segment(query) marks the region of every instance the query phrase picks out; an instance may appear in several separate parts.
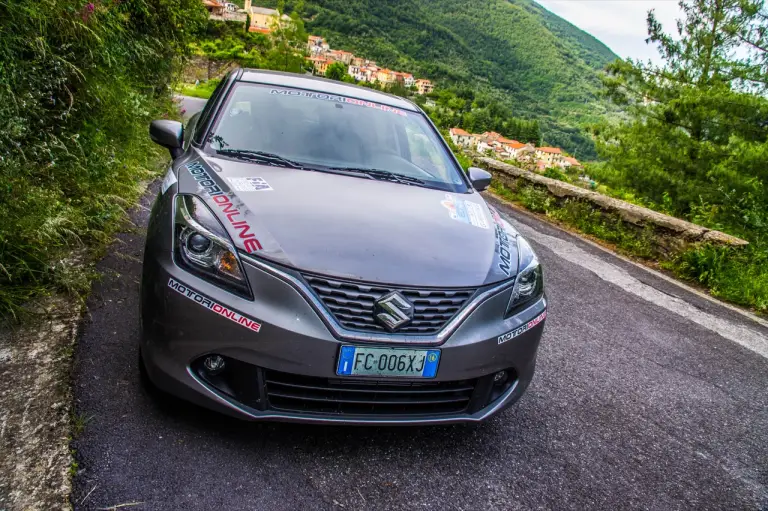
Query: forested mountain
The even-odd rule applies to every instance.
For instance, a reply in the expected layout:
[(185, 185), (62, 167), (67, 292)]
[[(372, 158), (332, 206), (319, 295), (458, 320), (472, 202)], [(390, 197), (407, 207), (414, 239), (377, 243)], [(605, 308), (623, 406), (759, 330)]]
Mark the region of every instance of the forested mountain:
[[(313, 0), (305, 2), (303, 14), (308, 32), (325, 36), (334, 48), (345, 49), (375, 60), (380, 64), (435, 80), (442, 86), (466, 85), (505, 104), (515, 116), (539, 119), (545, 143), (561, 146), (582, 158), (594, 157), (594, 146), (579, 127), (605, 114), (608, 107), (598, 96), (599, 74), (605, 65), (618, 57), (598, 40), (548, 11), (531, 0), (391, 0)], [(287, 5), (289, 10), (297, 4), (295, 0)]]

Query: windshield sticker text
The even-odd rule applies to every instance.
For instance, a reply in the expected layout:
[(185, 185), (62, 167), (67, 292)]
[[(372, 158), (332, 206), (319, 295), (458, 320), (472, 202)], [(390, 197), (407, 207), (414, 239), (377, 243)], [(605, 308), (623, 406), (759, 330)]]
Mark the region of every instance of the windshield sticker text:
[(222, 190), (211, 177), (204, 166), (197, 161), (184, 165), (201, 188), (210, 196), (216, 205), (224, 214), (232, 228), (237, 232), (238, 237), (242, 240), (243, 246), (248, 253), (252, 253), (264, 248), (256, 236), (252, 231), (252, 227), (244, 220), (237, 217), (243, 216), (240, 210)]
[(259, 332), (261, 328), (261, 324), (254, 320), (248, 318), (208, 298), (203, 295), (171, 278), (168, 282), (168, 286), (175, 291), (204, 307), (244, 327), (255, 332)]
[(262, 191), (272, 191), (273, 189), (262, 177), (233, 177), (228, 179), (231, 185), (234, 190), (243, 192)]
[(448, 209), (450, 217), (455, 220), (485, 229), (489, 229), (489, 225), (481, 205), (473, 202), (459, 199), (458, 200), (451, 194), (446, 194), (444, 200), (440, 202), (444, 207)]
[(498, 337), (498, 344), (502, 344), (514, 338), (531, 329), (545, 320), (547, 313), (545, 310), (544, 312), (532, 320), (525, 324), (517, 328)]
[(283, 89), (271, 89), (270, 94), (277, 95), (300, 97), (304, 97), (322, 100), (363, 106), (397, 114), (407, 118), (407, 113), (402, 110), (382, 104), (341, 96), (314, 92)]

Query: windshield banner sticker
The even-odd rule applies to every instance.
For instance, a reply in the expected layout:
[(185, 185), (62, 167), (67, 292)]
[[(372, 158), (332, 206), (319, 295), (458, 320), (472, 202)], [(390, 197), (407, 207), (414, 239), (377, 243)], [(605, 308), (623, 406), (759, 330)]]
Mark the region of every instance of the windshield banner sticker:
[(262, 177), (231, 177), (227, 178), (234, 190), (243, 192), (262, 191), (272, 191), (273, 189)]
[(304, 97), (334, 102), (358, 105), (394, 113), (407, 118), (407, 113), (402, 110), (382, 104), (341, 96), (329, 94), (307, 91), (302, 91), (290, 89), (271, 89), (270, 94), (277, 95), (300, 97)]
[(450, 218), (488, 230), (489, 226), (481, 205), (473, 202), (455, 198), (452, 194), (446, 194), (445, 199), (441, 202), (442, 206), (448, 209)]
[(255, 332), (259, 332), (261, 328), (261, 324), (256, 321), (241, 315), (218, 303), (171, 278), (168, 280), (168, 286), (172, 289), (193, 301), (206, 308), (246, 328)]
[(547, 313), (545, 310), (544, 312), (532, 320), (525, 324), (517, 328), (498, 337), (498, 344), (502, 344), (518, 336), (534, 327), (544, 321), (546, 317)]

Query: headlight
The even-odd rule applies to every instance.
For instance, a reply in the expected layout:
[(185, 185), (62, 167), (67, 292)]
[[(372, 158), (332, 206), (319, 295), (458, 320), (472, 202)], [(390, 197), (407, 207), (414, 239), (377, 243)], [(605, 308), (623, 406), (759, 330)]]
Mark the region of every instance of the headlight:
[(542, 270), (538, 260), (533, 250), (526, 240), (520, 236), (517, 236), (519, 263), (518, 267), (520, 270), (518, 273), (513, 290), (505, 316), (508, 316), (520, 310), (540, 297), (543, 293), (543, 279)]
[(235, 249), (228, 235), (216, 217), (200, 199), (191, 195), (177, 195), (175, 204), (176, 208), (174, 232), (174, 249), (175, 261), (179, 266), (201, 278), (208, 280), (238, 295), (251, 299), (252, 295)]

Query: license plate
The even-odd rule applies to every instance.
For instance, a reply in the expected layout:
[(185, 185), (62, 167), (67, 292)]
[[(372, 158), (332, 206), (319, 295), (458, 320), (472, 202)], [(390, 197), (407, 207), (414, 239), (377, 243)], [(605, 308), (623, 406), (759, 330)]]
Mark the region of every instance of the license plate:
[(423, 350), (403, 348), (386, 348), (347, 346), (342, 345), (337, 368), (337, 375), (344, 376), (356, 375), (428, 378), (435, 378), (440, 358), (440, 350)]

